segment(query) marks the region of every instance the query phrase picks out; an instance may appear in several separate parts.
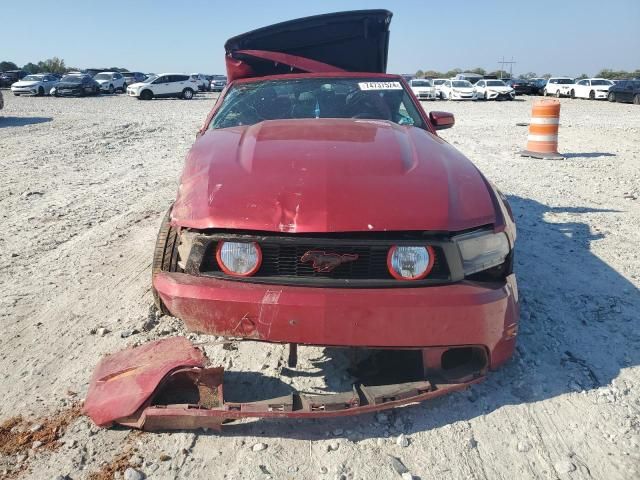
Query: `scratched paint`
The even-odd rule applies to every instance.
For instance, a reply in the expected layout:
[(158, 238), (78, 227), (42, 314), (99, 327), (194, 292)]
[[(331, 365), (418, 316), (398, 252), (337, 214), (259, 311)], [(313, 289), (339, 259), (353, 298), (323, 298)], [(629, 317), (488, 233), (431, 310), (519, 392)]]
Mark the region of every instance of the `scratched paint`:
[(258, 328), (261, 332), (266, 330), (265, 338), (269, 338), (271, 333), (271, 328), (273, 321), (278, 316), (279, 307), (278, 303), (282, 292), (282, 290), (267, 290), (261, 300), (258, 317)]

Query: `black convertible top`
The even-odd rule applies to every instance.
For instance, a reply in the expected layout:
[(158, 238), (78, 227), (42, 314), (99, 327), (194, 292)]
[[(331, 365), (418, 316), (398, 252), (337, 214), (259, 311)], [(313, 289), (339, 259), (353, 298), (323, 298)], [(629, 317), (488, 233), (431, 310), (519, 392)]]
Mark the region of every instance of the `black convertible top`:
[(386, 73), (389, 38), (389, 29), (392, 13), (386, 10), (357, 10), (312, 16), (288, 21), (261, 28), (230, 38), (225, 44), (225, 49), (228, 56), (234, 57), (234, 52), (241, 50), (257, 50), (284, 53), (325, 63), (348, 71)]

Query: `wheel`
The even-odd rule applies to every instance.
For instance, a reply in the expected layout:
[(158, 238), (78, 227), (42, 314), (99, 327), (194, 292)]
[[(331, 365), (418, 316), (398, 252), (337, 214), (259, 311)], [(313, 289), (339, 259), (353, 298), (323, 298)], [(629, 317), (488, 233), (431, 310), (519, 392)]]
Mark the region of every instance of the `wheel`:
[(189, 88), (185, 88), (182, 93), (182, 98), (186, 100), (189, 100), (193, 98), (194, 94), (193, 90), (192, 90)]
[(635, 94), (635, 95), (633, 99), (633, 103), (636, 105), (640, 105), (640, 94)]
[(590, 100), (594, 100), (595, 98), (595, 93), (594, 91), (590, 91), (589, 94), (589, 98)]
[(110, 84), (108, 89), (108, 93), (110, 94), (114, 94), (115, 90), (113, 85), (111, 84)]
[(548, 94), (546, 88), (545, 88), (542, 93), (544, 94), (542, 95), (546, 97)]
[(126, 93), (127, 85), (126, 83), (123, 83), (123, 86), (121, 88), (122, 93)]
[(140, 94), (140, 98), (143, 100), (151, 100), (153, 97), (153, 93), (149, 90), (145, 90)]
[(45, 92), (43, 87), (41, 85), (38, 89), (37, 97), (38, 96), (44, 96)]
[(18, 93), (14, 93), (14, 97), (15, 95), (16, 97), (20, 95)]
[(607, 98), (609, 102), (615, 102), (616, 100), (615, 93), (613, 92), (609, 92)]
[(571, 98), (573, 99), (577, 98), (575, 96), (575, 92), (573, 88), (570, 93)]
[[(152, 264), (152, 281), (156, 274), (162, 271), (167, 272), (176, 272), (181, 271), (178, 265), (178, 240), (177, 231), (170, 224), (170, 219), (172, 206), (167, 211), (163, 219), (158, 233), (153, 255)], [(169, 315), (170, 313), (162, 301), (158, 293), (152, 285), (151, 289), (152, 291), (154, 302), (157, 308), (162, 314)]]
[(555, 94), (556, 98), (560, 98), (561, 96), (560, 90), (558, 89)]
[(488, 99), (488, 93), (485, 91), (483, 96), (485, 101), (489, 100)]

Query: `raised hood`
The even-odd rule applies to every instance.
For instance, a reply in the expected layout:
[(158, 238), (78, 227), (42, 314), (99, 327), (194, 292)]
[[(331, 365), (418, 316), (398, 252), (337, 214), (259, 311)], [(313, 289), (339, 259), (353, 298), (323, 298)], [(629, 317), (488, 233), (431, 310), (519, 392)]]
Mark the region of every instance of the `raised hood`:
[(198, 229), (216, 228), (284, 232), (406, 231), (414, 230), (457, 231), (495, 222), (495, 212), (485, 181), (476, 168), (459, 152), (436, 136), (422, 129), (397, 125), (387, 121), (339, 119), (268, 120), (254, 125), (208, 131), (197, 140), (188, 155), (172, 215), (173, 224)]
[(260, 76), (288, 73), (293, 71), (318, 72), (341, 70), (363, 72), (386, 73), (389, 36), (389, 29), (392, 13), (386, 10), (360, 10), (319, 15), (283, 22), (248, 32), (229, 39), (225, 44), (227, 71), (230, 80), (243, 77)]

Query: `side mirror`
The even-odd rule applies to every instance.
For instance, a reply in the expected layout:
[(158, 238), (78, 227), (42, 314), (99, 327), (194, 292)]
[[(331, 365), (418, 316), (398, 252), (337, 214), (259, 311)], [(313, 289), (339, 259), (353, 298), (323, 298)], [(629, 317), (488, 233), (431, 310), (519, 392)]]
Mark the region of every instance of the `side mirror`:
[(449, 128), (453, 127), (455, 123), (455, 119), (452, 113), (437, 111), (432, 111), (429, 115), (431, 122), (436, 130), (440, 130)]

